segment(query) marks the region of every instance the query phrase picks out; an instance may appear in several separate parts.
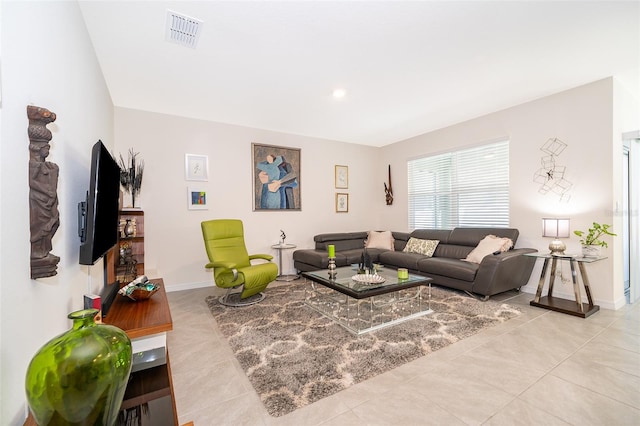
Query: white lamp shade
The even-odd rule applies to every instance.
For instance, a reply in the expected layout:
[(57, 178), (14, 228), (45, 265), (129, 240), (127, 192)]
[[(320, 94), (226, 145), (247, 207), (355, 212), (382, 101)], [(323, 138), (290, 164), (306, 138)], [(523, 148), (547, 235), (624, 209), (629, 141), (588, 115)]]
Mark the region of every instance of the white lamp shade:
[(550, 218), (543, 218), (543, 237), (566, 238), (570, 236), (570, 219)]

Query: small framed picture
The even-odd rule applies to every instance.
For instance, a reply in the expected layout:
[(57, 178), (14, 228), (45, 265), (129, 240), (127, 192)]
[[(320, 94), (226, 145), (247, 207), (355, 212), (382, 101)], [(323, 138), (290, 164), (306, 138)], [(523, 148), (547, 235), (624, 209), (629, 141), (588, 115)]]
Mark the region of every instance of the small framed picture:
[(349, 194), (345, 193), (336, 193), (336, 212), (348, 212), (349, 208)]
[(191, 181), (208, 181), (208, 156), (204, 155), (189, 154), (185, 154), (185, 176), (186, 180)]
[(335, 165), (335, 189), (348, 189), (348, 166), (342, 165)]
[(198, 187), (188, 187), (188, 210), (207, 210), (208, 208), (207, 192), (206, 189)]

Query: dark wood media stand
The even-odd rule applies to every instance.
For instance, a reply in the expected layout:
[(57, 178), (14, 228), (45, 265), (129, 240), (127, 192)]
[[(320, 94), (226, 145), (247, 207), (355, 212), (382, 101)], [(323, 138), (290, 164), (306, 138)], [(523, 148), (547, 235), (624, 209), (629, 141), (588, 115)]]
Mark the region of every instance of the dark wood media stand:
[(125, 331), (131, 340), (156, 334), (171, 331), (173, 327), (172, 320), (163, 280), (162, 278), (150, 279), (152, 283), (159, 284), (159, 290), (150, 298), (143, 301), (136, 302), (120, 295), (117, 295), (108, 313), (104, 318), (103, 322), (107, 324), (113, 325)]
[[(136, 302), (120, 295), (117, 295), (107, 314), (103, 319), (103, 323), (113, 325), (125, 331), (133, 343), (136, 339), (165, 334), (173, 329), (172, 320), (163, 280), (160, 278), (149, 280), (159, 285), (159, 290), (149, 299)], [(178, 420), (172, 381), (168, 349), (166, 363), (161, 365), (131, 373), (120, 410), (129, 410), (158, 399), (168, 397), (170, 402), (174, 425), (178, 425)]]
[[(148, 300), (136, 302), (117, 294), (115, 299), (103, 321), (106, 324), (113, 325), (125, 331), (133, 343), (136, 339), (140, 339), (165, 335), (166, 343), (166, 332), (171, 331), (173, 327), (171, 315), (163, 281), (162, 279), (151, 279), (150, 281), (159, 285), (160, 289)], [(154, 401), (158, 412), (155, 418), (162, 418), (163, 422), (171, 423), (175, 425), (179, 425), (175, 401), (168, 350), (165, 364), (131, 373), (120, 410), (134, 410), (144, 404), (148, 404), (152, 424), (158, 424), (154, 417)], [(24, 424), (26, 426), (38, 426), (30, 413)]]

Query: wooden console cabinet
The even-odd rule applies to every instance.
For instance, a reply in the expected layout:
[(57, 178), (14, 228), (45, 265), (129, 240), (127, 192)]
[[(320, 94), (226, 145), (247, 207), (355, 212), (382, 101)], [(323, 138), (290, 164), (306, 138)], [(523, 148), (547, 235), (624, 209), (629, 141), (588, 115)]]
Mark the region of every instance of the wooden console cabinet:
[[(125, 331), (131, 340), (135, 351), (135, 341), (164, 335), (166, 340), (166, 332), (173, 330), (173, 324), (167, 298), (162, 278), (149, 280), (160, 285), (160, 289), (148, 300), (136, 302), (117, 294), (107, 314), (103, 317), (103, 322), (120, 328)], [(151, 417), (150, 424), (155, 425), (160, 423), (153, 419), (155, 409), (161, 412), (155, 418), (162, 417), (162, 424), (168, 424), (179, 425), (173, 389), (168, 349), (165, 363), (161, 365), (131, 373), (120, 410), (134, 410), (145, 405), (150, 409), (146, 413), (146, 409), (138, 411)], [(38, 426), (30, 413), (24, 426)], [(156, 408), (151, 408), (157, 401)]]
[[(162, 279), (151, 279), (150, 281), (159, 285), (160, 289), (148, 300), (135, 302), (118, 294), (107, 314), (103, 319), (104, 323), (116, 326), (125, 331), (131, 340), (136, 352), (136, 340), (164, 335), (166, 343), (166, 332), (171, 331), (173, 327), (171, 315), (163, 281)], [(178, 420), (172, 381), (168, 349), (167, 354), (166, 364), (161, 365), (131, 373), (129, 381), (121, 407), (122, 410), (131, 410), (143, 405), (162, 398), (166, 398), (168, 402), (161, 404), (162, 408), (171, 412), (174, 425), (178, 425)]]

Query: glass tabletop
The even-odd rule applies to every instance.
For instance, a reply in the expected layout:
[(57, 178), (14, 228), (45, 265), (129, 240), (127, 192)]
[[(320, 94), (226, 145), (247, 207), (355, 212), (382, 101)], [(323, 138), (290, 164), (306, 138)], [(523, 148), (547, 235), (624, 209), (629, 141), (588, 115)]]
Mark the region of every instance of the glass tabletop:
[(534, 257), (538, 258), (549, 259), (553, 259), (553, 258), (565, 260), (574, 260), (578, 262), (587, 263), (591, 263), (608, 258), (606, 256), (590, 257), (585, 257), (579, 254), (568, 254), (558, 255), (549, 253), (539, 252), (534, 252), (532, 253), (525, 253), (524, 256)]
[(328, 269), (307, 272), (303, 272), (302, 276), (321, 284), (357, 298), (367, 297), (371, 295), (380, 294), (430, 283), (431, 278), (410, 273), (407, 279), (399, 279), (397, 275), (397, 270), (385, 267), (378, 271), (378, 275), (385, 280), (382, 282), (360, 282), (353, 279), (357, 272), (357, 268), (350, 266), (336, 268), (336, 279), (330, 279)]

